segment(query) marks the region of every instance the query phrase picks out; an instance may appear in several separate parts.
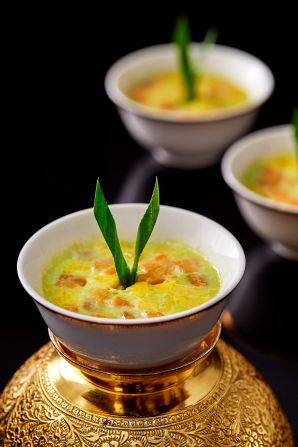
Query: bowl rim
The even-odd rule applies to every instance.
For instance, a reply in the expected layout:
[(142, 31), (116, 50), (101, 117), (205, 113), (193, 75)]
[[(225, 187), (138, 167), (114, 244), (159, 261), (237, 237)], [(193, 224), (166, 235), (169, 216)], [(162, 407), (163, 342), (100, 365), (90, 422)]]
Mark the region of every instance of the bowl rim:
[[(198, 217), (215, 226), (229, 237), (235, 245), (238, 254), (239, 268), (227, 289), (224, 293), (220, 291), (216, 296), (212, 298), (207, 302), (195, 307), (189, 309), (185, 311), (160, 317), (131, 319), (125, 320), (95, 317), (66, 310), (49, 302), (38, 293), (34, 289), (27, 280), (24, 271), (24, 261), (36, 239), (51, 228), (58, 226), (63, 222), (85, 214), (93, 214), (93, 208), (88, 208), (68, 214), (55, 220), (44, 226), (32, 235), (23, 246), (19, 254), (17, 262), (17, 271), (20, 282), (28, 294), (36, 301), (44, 307), (55, 313), (57, 313), (61, 316), (70, 318), (77, 321), (103, 325), (125, 326), (130, 325), (138, 325), (162, 323), (191, 316), (209, 308), (212, 307), (220, 301), (227, 297), (240, 281), (245, 271), (245, 255), (242, 247), (236, 238), (224, 227), (213, 220), (198, 213), (180, 208), (164, 205), (160, 207), (164, 209), (174, 210), (179, 213), (188, 214), (189, 216)], [(146, 209), (149, 204), (139, 203), (127, 203), (123, 204), (116, 204), (110, 205), (111, 211), (116, 208), (125, 208), (129, 207)]]
[[(112, 102), (121, 109), (134, 115), (160, 122), (165, 122), (179, 124), (191, 124), (219, 122), (229, 120), (246, 115), (253, 112), (266, 102), (272, 94), (275, 87), (275, 81), (274, 76), (271, 70), (262, 60), (247, 52), (234, 47), (216, 44), (213, 47), (213, 51), (226, 52), (237, 54), (243, 58), (249, 59), (263, 68), (268, 78), (266, 83), (268, 90), (266, 94), (257, 101), (244, 103), (243, 105), (222, 111), (217, 116), (185, 116), (181, 117), (174, 112), (169, 111), (165, 112), (139, 103), (128, 97), (118, 86), (119, 70), (124, 65), (132, 60), (137, 56), (147, 53), (162, 51), (168, 51), (173, 48), (174, 44), (169, 43), (145, 47), (131, 52), (121, 57), (111, 65), (106, 74), (104, 81), (105, 91)], [(192, 42), (192, 45), (199, 48), (202, 42)]]
[(228, 148), (223, 157), (221, 164), (221, 169), (224, 180), (234, 192), (243, 198), (251, 202), (264, 208), (268, 208), (281, 213), (294, 214), (298, 214), (298, 206), (275, 201), (269, 198), (262, 196), (247, 188), (235, 175), (232, 168), (232, 164), (236, 157), (240, 154), (256, 144), (259, 144), (268, 140), (268, 136), (271, 139), (277, 136), (289, 136), (291, 129), (291, 125), (287, 124), (285, 125), (273, 126), (256, 131), (249, 134), (238, 140)]

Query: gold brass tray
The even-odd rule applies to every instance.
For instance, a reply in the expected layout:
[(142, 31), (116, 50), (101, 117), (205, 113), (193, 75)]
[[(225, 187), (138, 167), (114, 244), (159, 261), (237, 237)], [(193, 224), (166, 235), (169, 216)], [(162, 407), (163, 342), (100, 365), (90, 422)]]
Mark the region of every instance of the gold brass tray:
[(219, 327), (216, 328), (199, 348), (196, 355), (176, 365), (171, 365), (162, 372), (130, 373), (120, 375), (115, 372), (102, 371), (82, 359), (75, 358), (57, 339), (53, 338), (56, 350), (52, 343), (47, 344), (24, 363), (6, 387), (0, 400), (0, 445), (12, 447), (20, 446), (29, 447), (41, 446), (54, 447), (70, 446), (75, 447), (174, 447), (178, 446), (201, 447), (237, 446), (254, 447), (294, 447), (290, 427), (272, 391), (248, 361), (230, 346), (218, 339)]

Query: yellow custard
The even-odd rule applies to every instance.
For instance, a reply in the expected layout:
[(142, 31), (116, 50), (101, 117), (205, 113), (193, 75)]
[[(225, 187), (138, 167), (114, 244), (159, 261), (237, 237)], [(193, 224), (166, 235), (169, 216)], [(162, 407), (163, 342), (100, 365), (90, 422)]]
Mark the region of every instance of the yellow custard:
[(207, 73), (204, 73), (197, 81), (195, 87), (195, 98), (189, 101), (187, 99), (187, 95), (184, 83), (179, 73), (171, 72), (154, 75), (142, 80), (132, 87), (128, 93), (130, 98), (142, 104), (153, 108), (178, 112), (184, 116), (201, 115), (220, 112), (221, 110), (241, 105), (248, 101), (248, 96), (247, 92), (237, 85), (229, 80), (222, 77)]
[[(73, 244), (55, 256), (44, 270), (42, 278), (43, 292), (45, 299), (62, 308), (88, 315), (101, 317), (121, 319), (144, 318), (158, 317), (183, 311), (204, 303), (216, 295), (220, 287), (220, 279), (216, 268), (195, 250), (183, 243), (174, 241), (170, 241), (155, 243), (149, 243), (144, 250), (139, 263), (137, 282), (124, 290), (120, 284), (115, 269), (111, 254), (106, 244), (102, 241), (95, 240)], [(130, 242), (122, 242), (121, 245), (126, 259), (131, 265), (134, 255), (134, 245)]]
[(260, 158), (255, 161), (246, 170), (242, 179), (245, 186), (256, 193), (276, 201), (298, 206), (298, 161), (295, 156), (281, 151), (279, 154)]

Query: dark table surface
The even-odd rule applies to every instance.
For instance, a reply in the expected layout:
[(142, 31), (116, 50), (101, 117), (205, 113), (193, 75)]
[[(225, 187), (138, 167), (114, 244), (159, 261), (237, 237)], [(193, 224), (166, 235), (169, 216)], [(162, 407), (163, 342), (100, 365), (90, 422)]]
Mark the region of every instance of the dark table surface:
[[(229, 306), (238, 329), (224, 332), (222, 336), (253, 362), (273, 389), (282, 405), (298, 440), (298, 358), (296, 320), (298, 263), (282, 260), (252, 233), (240, 216), (231, 193), (222, 179), (219, 164), (211, 168), (189, 171), (162, 168), (125, 133), (114, 108), (104, 94), (103, 77), (110, 64), (120, 56), (140, 47), (169, 40), (172, 24), (179, 11), (156, 15), (150, 12), (138, 22), (128, 13), (115, 17), (111, 12), (105, 17), (106, 23), (116, 23), (117, 39), (109, 39), (100, 26), (89, 23), (92, 12), (88, 12), (88, 21), (78, 12), (74, 18), (72, 9), (66, 15), (60, 12), (52, 23), (26, 21), (26, 28), (17, 26), (18, 44), (15, 51), (9, 92), (11, 96), (7, 112), (11, 120), (0, 175), (2, 217), (1, 222), (3, 270), (0, 336), (1, 361), (0, 388), (2, 388), (22, 362), (48, 340), (47, 330), (32, 300), (25, 293), (18, 281), (15, 269), (17, 255), (28, 237), (51, 220), (74, 211), (92, 206), (96, 178), (100, 177), (108, 202), (148, 201), (155, 174), (160, 178), (161, 203), (186, 208), (203, 214), (222, 224), (236, 236), (244, 248), (247, 258), (247, 268), (243, 280), (232, 296)], [(256, 11), (248, 12), (247, 23), (234, 21), (233, 17), (223, 11), (215, 11), (207, 6), (205, 14), (200, 14), (202, 31), (198, 32), (197, 39), (201, 39), (208, 24), (216, 25), (220, 31), (219, 43), (235, 46), (251, 52), (269, 64), (276, 77), (276, 89), (255, 125), (255, 129), (289, 122), (293, 105), (298, 104), (297, 65), (291, 63), (296, 50), (295, 27), (290, 23), (291, 11), (272, 11), (269, 21), (262, 21)], [(192, 9), (188, 12), (193, 22), (198, 13)], [(18, 24), (24, 23), (20, 15)]]

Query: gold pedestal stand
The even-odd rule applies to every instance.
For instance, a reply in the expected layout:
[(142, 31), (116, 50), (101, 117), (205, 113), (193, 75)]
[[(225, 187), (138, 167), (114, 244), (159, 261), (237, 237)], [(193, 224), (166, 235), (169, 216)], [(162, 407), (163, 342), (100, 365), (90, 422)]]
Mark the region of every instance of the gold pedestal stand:
[(16, 373), (6, 388), (0, 400), (0, 445), (12, 447), (33, 447), (37, 446), (58, 447), (70, 446), (77, 447), (172, 447), (177, 446), (202, 447), (237, 446), (254, 447), (294, 447), (291, 431), (286, 419), (272, 392), (251, 364), (246, 361), (239, 353), (221, 340), (217, 342), (220, 330), (218, 324), (193, 354), (166, 368), (162, 371), (150, 371), (134, 373), (123, 373), (100, 370), (100, 366), (74, 355), (52, 335), (53, 344), (47, 344), (29, 359)]

